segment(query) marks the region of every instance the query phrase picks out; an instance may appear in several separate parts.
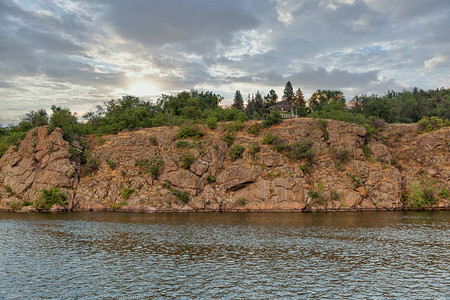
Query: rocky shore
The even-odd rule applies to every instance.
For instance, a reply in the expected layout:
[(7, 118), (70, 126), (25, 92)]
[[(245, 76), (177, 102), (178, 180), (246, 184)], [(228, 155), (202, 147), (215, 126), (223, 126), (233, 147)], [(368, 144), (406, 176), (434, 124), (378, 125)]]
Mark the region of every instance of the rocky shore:
[[(450, 209), (450, 199), (441, 193), (450, 189), (450, 128), (446, 127), (433, 132), (418, 134), (416, 124), (389, 124), (374, 138), (368, 140), (365, 128), (358, 125), (330, 120), (321, 123), (313, 118), (290, 119), (257, 134), (249, 134), (246, 129), (256, 122), (249, 122), (235, 134), (233, 146), (228, 146), (222, 138), (225, 133), (220, 129), (212, 130), (200, 126), (206, 135), (198, 139), (177, 139), (178, 127), (158, 127), (100, 137), (86, 137), (86, 144), (96, 168), (87, 169), (76, 154), (84, 150), (79, 143), (70, 144), (62, 138), (62, 131), (58, 128), (49, 134), (46, 126), (32, 129), (20, 145), (10, 148), (0, 159), (0, 210), (35, 211), (34, 202), (41, 194), (41, 190), (56, 187), (67, 195), (67, 205), (52, 205), (51, 211), (121, 211), (144, 212), (177, 211), (310, 211), (400, 210), (413, 208), (408, 200), (409, 187), (416, 181), (433, 188), (435, 200), (420, 209)], [(309, 141), (314, 157), (307, 160), (286, 155), (282, 146)], [(261, 143), (268, 131), (282, 144), (278, 147)], [(237, 157), (229, 157), (230, 148), (237, 145), (243, 146), (245, 151)]]

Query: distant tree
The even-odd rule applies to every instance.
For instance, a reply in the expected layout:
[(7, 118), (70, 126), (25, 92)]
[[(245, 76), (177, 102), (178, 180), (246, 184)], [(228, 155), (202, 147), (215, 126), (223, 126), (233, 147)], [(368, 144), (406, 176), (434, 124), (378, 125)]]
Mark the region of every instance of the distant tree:
[(300, 88), (298, 88), (298, 89), (294, 95), (293, 104), (296, 105), (300, 107), (306, 107), (306, 102), (303, 94)]
[(239, 90), (236, 90), (234, 100), (232, 106), (233, 107), (238, 109), (242, 111), (244, 111), (244, 102), (241, 94)]
[(294, 98), (294, 93), (292, 85), (290, 81), (288, 81), (285, 87), (284, 92), (282, 99), (285, 100), (289, 100), (287, 101), (293, 102)]
[(313, 111), (317, 111), (321, 110), (323, 106), (329, 103), (335, 102), (339, 102), (343, 104), (345, 106), (346, 101), (342, 91), (336, 90), (318, 90), (312, 94), (308, 101), (309, 108)]
[(53, 105), (51, 108), (52, 112), (53, 112), (50, 118), (50, 126), (49, 128), (51, 131), (57, 127), (61, 128), (63, 131), (63, 138), (68, 141), (71, 142), (77, 139), (83, 135), (82, 128), (80, 123), (78, 123), (77, 117), (71, 113), (71, 111), (67, 108), (63, 108)]
[(248, 94), (247, 100), (247, 104), (245, 110), (245, 112), (248, 118), (251, 118), (254, 112), (256, 111), (254, 97), (253, 95)]
[(266, 108), (271, 106), (275, 105), (278, 99), (278, 95), (276, 93), (273, 89), (271, 89), (268, 94), (264, 97), (264, 105)]
[(261, 115), (263, 114), (264, 101), (262, 96), (260, 92), (258, 90), (254, 98), (255, 105), (255, 109), (258, 114)]

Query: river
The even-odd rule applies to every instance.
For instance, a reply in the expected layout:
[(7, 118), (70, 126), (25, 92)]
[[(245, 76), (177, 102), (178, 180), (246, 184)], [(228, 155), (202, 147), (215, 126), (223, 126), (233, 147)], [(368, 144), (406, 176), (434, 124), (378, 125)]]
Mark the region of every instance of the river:
[(282, 298), (303, 299), (316, 298), (379, 299), (387, 298), (428, 299), (450, 299), (450, 211), (423, 211), (417, 212), (258, 213), (160, 213), (154, 214), (120, 213), (0, 213), (0, 299), (139, 299), (146, 298), (213, 299), (271, 299)]

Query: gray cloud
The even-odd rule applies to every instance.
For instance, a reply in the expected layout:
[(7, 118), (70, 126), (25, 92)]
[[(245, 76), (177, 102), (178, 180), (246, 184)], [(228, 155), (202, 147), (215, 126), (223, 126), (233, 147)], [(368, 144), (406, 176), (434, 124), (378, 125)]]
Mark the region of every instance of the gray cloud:
[(247, 0), (243, 1), (171, 0), (163, 1), (123, 0), (72, 1), (66, 0), (36, 2), (8, 0), (0, 0), (0, 108), (0, 121), (17, 119), (18, 115), (40, 107), (49, 108), (51, 104), (66, 105), (75, 110), (86, 111), (93, 104), (119, 96), (121, 91), (140, 92), (132, 89), (134, 82), (151, 85), (155, 93), (169, 93), (192, 88), (206, 88), (231, 97), (235, 88), (247, 93), (274, 88), (281, 92), (288, 79), (307, 94), (317, 89), (342, 89), (348, 99), (358, 93), (383, 93), (390, 88), (396, 90), (414, 86), (430, 88), (448, 84), (450, 78), (446, 71), (450, 65), (450, 39), (447, 31), (450, 25), (450, 2), (446, 0), (357, 0), (353, 1), (331, 0)]

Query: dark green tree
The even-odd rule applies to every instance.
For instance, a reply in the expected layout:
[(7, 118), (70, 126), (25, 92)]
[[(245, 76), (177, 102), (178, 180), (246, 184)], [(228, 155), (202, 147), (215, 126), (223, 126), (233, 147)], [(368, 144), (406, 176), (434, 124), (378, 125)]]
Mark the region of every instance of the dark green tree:
[(232, 106), (233, 107), (238, 109), (242, 111), (244, 111), (244, 102), (240, 91), (238, 90), (236, 90), (234, 100)]
[(278, 99), (278, 95), (276, 94), (275, 90), (271, 89), (268, 94), (264, 97), (264, 108), (267, 110), (268, 107), (275, 105)]
[(298, 89), (294, 95), (293, 104), (296, 105), (300, 107), (306, 107), (306, 102), (303, 94), (300, 88), (298, 88)]
[(288, 81), (285, 87), (284, 92), (282, 99), (283, 100), (287, 100), (291, 102), (293, 102), (294, 98), (294, 93), (292, 85), (290, 81)]

